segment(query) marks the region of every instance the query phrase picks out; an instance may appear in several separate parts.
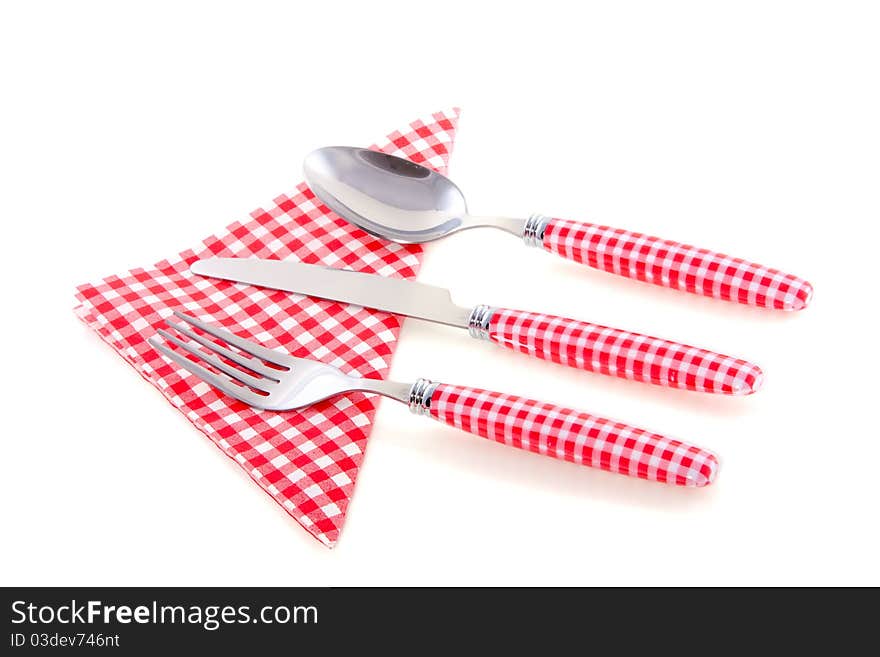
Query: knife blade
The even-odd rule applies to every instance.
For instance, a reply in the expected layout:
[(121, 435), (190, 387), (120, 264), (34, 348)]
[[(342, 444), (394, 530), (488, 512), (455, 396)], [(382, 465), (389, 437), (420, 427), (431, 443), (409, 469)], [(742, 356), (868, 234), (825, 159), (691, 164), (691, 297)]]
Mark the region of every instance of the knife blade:
[(490, 341), (509, 349), (576, 368), (668, 387), (731, 395), (752, 394), (764, 380), (760, 367), (746, 361), (688, 345), (568, 318), (482, 305), (470, 309), (453, 304), (449, 290), (418, 282), (290, 261), (243, 258), (210, 258), (194, 262), (190, 269), (196, 274), (352, 304), (466, 329), (474, 337)]
[(353, 304), (466, 329), (471, 310), (453, 304), (449, 290), (417, 282), (319, 265), (311, 265), (290, 261), (244, 258), (212, 258), (196, 261), (190, 268), (192, 273)]

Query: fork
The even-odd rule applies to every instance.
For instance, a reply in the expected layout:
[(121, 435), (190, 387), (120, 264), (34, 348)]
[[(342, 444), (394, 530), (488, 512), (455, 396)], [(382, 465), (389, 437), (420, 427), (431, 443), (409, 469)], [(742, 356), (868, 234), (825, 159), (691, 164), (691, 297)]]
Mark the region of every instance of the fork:
[(442, 422), (479, 436), (525, 450), (616, 473), (687, 487), (701, 487), (711, 483), (718, 469), (717, 457), (707, 450), (619, 422), (547, 403), (490, 391), (435, 382), (421, 378), (412, 384), (347, 375), (337, 368), (317, 361), (291, 356), (247, 340), (181, 312), (173, 312), (184, 323), (166, 322), (182, 339), (163, 329), (157, 331), (165, 343), (154, 337), (149, 338), (150, 345), (182, 368), (231, 397), (256, 408), (271, 411), (285, 411), (299, 409), (341, 394), (357, 391), (381, 394), (407, 404), (412, 412), (430, 416)]

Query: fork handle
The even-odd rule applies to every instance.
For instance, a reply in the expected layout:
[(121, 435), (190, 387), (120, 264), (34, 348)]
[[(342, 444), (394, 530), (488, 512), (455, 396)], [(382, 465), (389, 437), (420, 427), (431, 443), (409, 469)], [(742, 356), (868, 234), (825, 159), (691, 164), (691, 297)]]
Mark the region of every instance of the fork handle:
[(534, 215), (527, 221), (525, 237), (527, 244), (541, 244), (544, 249), (566, 258), (610, 273), (696, 294), (753, 306), (790, 311), (801, 310), (809, 304), (813, 292), (811, 284), (796, 276), (743, 260), (689, 245), (610, 227)]
[(433, 418), (473, 434), (522, 449), (564, 460), (617, 473), (680, 486), (701, 487), (711, 483), (718, 469), (718, 459), (709, 451), (619, 422), (578, 411), (516, 396), (478, 389), (431, 382), (421, 379), (412, 388), (410, 406), (414, 411), (430, 414)]

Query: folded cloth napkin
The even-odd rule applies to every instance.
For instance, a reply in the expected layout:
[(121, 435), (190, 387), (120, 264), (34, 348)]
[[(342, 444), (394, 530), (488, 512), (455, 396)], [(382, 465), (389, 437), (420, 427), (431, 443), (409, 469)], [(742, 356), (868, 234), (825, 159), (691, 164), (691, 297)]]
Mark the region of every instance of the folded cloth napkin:
[[(254, 210), (249, 221), (232, 224), (197, 247), (147, 269), (137, 269), (78, 287), (76, 314), (162, 394), (310, 533), (329, 548), (337, 541), (363, 458), (379, 397), (355, 393), (328, 400), (299, 411), (273, 412), (257, 410), (228, 397), (167, 361), (146, 342), (175, 310), (181, 310), (264, 345), (300, 357), (314, 358), (360, 376), (387, 377), (402, 319), (384, 312), (191, 275), (188, 268), (194, 260), (214, 256), (251, 257), (287, 259), (403, 278), (415, 278), (423, 254), (419, 245), (404, 246), (379, 240), (337, 217), (317, 199), (303, 182), (291, 194), (278, 197), (271, 208)], [(377, 149), (445, 172), (452, 149), (458, 117), (457, 107), (411, 123), (407, 129), (391, 133)]]

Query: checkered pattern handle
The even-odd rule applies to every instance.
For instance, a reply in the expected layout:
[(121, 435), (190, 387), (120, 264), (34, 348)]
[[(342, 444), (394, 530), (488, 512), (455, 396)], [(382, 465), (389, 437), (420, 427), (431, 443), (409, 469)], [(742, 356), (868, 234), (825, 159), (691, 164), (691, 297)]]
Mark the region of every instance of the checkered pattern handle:
[(550, 404), (494, 392), (439, 383), (431, 397), (430, 413), (434, 418), (473, 434), (522, 449), (568, 461), (617, 473), (680, 486), (701, 487), (712, 483), (718, 468), (717, 458), (706, 450), (618, 422)]
[(755, 392), (762, 383), (763, 375), (759, 367), (749, 362), (687, 345), (576, 320), (510, 309), (495, 309), (490, 320), (487, 337), (495, 343), (510, 349), (572, 367), (627, 379), (669, 387), (703, 392), (733, 395), (746, 395)]
[(608, 272), (670, 288), (753, 306), (791, 311), (806, 308), (812, 296), (812, 286), (805, 280), (777, 270), (693, 246), (614, 228), (553, 218), (549, 220), (544, 231), (543, 244), (545, 249), (569, 259)]

